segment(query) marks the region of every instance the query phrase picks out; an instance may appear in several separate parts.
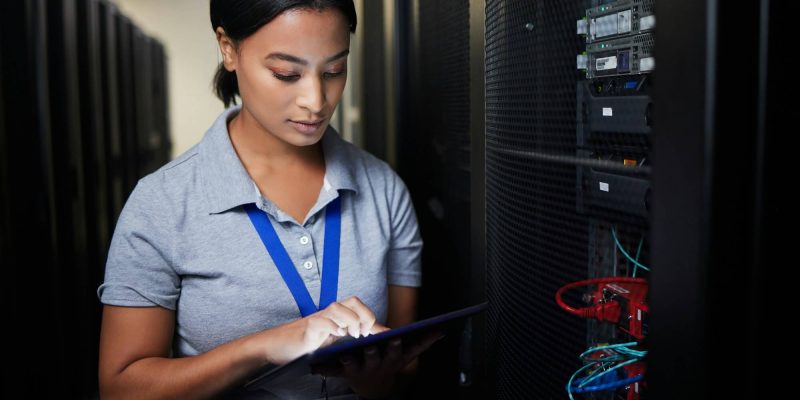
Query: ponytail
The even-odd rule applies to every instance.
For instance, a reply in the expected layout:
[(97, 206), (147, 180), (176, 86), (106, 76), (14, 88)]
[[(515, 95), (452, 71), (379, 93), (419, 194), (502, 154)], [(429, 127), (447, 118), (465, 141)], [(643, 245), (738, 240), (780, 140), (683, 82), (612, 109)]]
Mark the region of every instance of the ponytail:
[(223, 63), (220, 63), (214, 78), (214, 89), (215, 93), (220, 100), (222, 100), (226, 108), (232, 104), (237, 105), (236, 98), (235, 98), (239, 93), (238, 82), (236, 73), (229, 71), (225, 68)]

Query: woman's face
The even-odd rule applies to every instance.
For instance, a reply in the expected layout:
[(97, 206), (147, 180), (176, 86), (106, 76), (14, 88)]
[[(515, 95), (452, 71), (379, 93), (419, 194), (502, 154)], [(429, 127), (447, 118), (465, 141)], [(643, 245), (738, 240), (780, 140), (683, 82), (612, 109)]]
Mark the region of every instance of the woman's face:
[(296, 146), (305, 146), (317, 143), (321, 138), (342, 95), (346, 80), (350, 35), (347, 19), (336, 9), (327, 9), (322, 11), (301, 9), (294, 9), (283, 13), (240, 42), (239, 47), (226, 57), (226, 68), (236, 70), (244, 112), (269, 133), (286, 142)]

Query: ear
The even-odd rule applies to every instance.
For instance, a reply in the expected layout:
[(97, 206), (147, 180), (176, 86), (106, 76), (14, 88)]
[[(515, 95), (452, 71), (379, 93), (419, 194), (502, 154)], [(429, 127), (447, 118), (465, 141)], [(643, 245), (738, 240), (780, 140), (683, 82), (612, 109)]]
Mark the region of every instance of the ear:
[(227, 35), (222, 27), (218, 27), (216, 30), (216, 35), (221, 53), (223, 58), (223, 64), (228, 71), (232, 72), (236, 70), (238, 58), (237, 46)]

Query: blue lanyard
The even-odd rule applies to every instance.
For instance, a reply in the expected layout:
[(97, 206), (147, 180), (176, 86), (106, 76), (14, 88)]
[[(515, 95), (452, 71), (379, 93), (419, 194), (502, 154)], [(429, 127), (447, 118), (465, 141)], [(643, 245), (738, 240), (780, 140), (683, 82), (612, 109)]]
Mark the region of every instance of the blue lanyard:
[(332, 303), (336, 301), (338, 284), (341, 219), (341, 211), (340, 198), (338, 197), (327, 205), (326, 210), (323, 263), (319, 309), (314, 303), (302, 279), (281, 242), (266, 213), (257, 208), (255, 204), (248, 204), (244, 206), (250, 219), (282, 277), (292, 294), (302, 316), (305, 317), (325, 308)]

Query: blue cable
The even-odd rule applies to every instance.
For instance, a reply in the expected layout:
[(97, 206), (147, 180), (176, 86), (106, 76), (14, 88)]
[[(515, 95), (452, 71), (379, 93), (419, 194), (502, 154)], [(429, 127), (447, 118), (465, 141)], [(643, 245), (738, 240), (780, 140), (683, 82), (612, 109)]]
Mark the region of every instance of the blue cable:
[(638, 342), (626, 342), (628, 343), (623, 343), (607, 345), (600, 346), (589, 349), (581, 354), (578, 358), (583, 358), (587, 355), (593, 352), (601, 350), (624, 348), (631, 346), (638, 345)]
[(572, 395), (572, 390), (571, 386), (574, 379), (579, 373), (588, 368), (594, 365), (593, 363), (589, 363), (578, 370), (571, 376), (567, 384), (566, 389), (569, 395), (570, 399), (571, 400), (575, 400), (573, 396)]
[(614, 228), (613, 227), (611, 231), (614, 240), (617, 247), (629, 261), (631, 261), (634, 265), (644, 269), (647, 271), (650, 271), (650, 268), (647, 267), (640, 263), (635, 259), (629, 255), (625, 249), (622, 246), (617, 237), (616, 232)]
[[(643, 241), (644, 237), (642, 236), (639, 243), (636, 256), (636, 261), (638, 261), (640, 257), (641, 249), (642, 249)], [(638, 268), (638, 266), (634, 265), (634, 268), (632, 277), (636, 277), (636, 273)]]
[[(615, 379), (608, 375), (626, 365), (641, 361), (643, 357), (647, 355), (647, 351), (634, 350), (628, 347), (638, 345), (638, 342), (629, 342), (599, 346), (591, 348), (583, 352), (579, 357), (588, 363), (573, 373), (567, 384), (567, 391), (571, 400), (574, 400), (573, 393), (581, 393), (613, 390), (638, 381), (643, 380), (643, 375), (639, 374), (629, 378)], [(616, 354), (609, 355), (603, 358), (586, 360), (585, 357), (596, 351), (609, 350)], [(582, 372), (599, 364), (599, 366), (582, 378), (576, 378)], [(603, 383), (587, 386), (587, 384), (597, 380)], [(615, 363), (612, 368), (605, 369)], [(578, 386), (573, 386), (576, 382)]]
[(643, 374), (639, 374), (632, 377), (623, 379), (615, 380), (599, 385), (590, 386), (582, 388), (573, 388), (573, 393), (582, 393), (600, 391), (605, 391), (617, 389), (639, 381), (643, 380), (644, 376)]
[(626, 365), (637, 362), (641, 360), (637, 358), (634, 358), (627, 361), (617, 364), (609, 369), (604, 371), (585, 380), (580, 383), (578, 387), (582, 387), (586, 384), (613, 371), (618, 369)]

